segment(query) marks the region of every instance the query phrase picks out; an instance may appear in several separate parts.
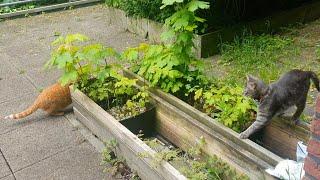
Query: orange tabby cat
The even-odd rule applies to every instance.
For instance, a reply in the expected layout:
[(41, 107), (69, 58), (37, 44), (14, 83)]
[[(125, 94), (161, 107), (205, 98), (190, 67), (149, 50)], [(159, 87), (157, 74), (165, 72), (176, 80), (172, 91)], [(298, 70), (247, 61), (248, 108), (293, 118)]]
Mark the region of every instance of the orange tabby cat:
[(29, 108), (24, 111), (17, 114), (12, 114), (8, 116), (5, 117), (5, 119), (18, 119), (23, 118), (31, 114), (36, 111), (36, 110), (41, 109), (45, 111), (50, 115), (62, 115), (65, 113), (60, 110), (62, 110), (72, 103), (69, 87), (68, 85), (64, 86), (62, 86), (58, 83), (57, 83), (53, 85), (48, 87), (42, 91), (33, 104)]

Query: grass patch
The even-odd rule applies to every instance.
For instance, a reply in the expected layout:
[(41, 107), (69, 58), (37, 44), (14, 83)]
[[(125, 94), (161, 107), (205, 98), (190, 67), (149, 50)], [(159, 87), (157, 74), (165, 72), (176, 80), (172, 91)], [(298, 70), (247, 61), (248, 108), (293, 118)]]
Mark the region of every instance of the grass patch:
[(233, 43), (227, 44), (222, 44), (221, 49), (221, 57), (218, 64), (222, 65), (227, 75), (223, 79), (229, 83), (234, 84), (243, 84), (246, 74), (251, 74), (259, 77), (265, 81), (269, 83), (276, 80), (282, 73), (294, 67), (296, 62), (289, 59), (299, 55), (300, 51), (299, 47), (295, 45), (293, 38), (284, 36), (272, 35), (262, 35), (258, 36), (248, 35), (242, 38), (237, 38)]

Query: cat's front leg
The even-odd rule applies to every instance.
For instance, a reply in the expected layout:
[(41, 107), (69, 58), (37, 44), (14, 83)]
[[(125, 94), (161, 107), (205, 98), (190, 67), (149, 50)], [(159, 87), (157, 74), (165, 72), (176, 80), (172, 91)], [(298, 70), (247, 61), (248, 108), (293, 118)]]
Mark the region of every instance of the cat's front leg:
[(251, 135), (259, 130), (265, 126), (272, 117), (273, 116), (271, 116), (267, 113), (260, 113), (258, 112), (256, 120), (251, 126), (244, 131), (245, 132), (240, 133), (239, 138), (243, 139), (247, 139)]

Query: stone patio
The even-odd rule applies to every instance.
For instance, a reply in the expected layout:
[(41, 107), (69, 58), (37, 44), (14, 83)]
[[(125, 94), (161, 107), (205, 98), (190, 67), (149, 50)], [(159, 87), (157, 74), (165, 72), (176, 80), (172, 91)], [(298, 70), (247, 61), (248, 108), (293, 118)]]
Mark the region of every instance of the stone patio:
[(93, 38), (93, 40), (112, 46), (120, 50), (128, 46), (136, 45), (143, 40), (128, 32), (116, 24), (111, 24), (102, 4), (82, 8), (39, 15), (31, 17), (8, 20), (0, 22), (0, 180), (25, 179), (113, 179), (110, 175), (103, 172), (104, 167), (100, 165), (102, 144), (80, 124), (75, 119), (72, 112), (60, 117), (49, 116), (39, 110), (30, 116), (21, 120), (4, 120), (3, 116), (13, 113), (19, 112), (31, 105), (39, 93), (39, 90), (57, 81), (60, 73), (56, 71), (43, 71), (43, 66), (50, 57), (50, 42), (55, 39), (55, 34), (81, 33)]

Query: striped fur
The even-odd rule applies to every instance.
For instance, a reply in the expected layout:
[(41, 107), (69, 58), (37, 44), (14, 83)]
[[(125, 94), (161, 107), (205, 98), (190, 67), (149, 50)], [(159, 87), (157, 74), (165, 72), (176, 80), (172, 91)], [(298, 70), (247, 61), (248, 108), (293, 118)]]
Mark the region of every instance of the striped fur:
[(63, 114), (62, 110), (68, 106), (72, 102), (70, 93), (69, 86), (62, 86), (58, 83), (55, 84), (43, 90), (31, 106), (25, 110), (19, 113), (6, 116), (5, 119), (20, 119), (28, 116), (33, 113), (39, 109), (41, 109), (45, 111), (50, 115), (63, 115)]

